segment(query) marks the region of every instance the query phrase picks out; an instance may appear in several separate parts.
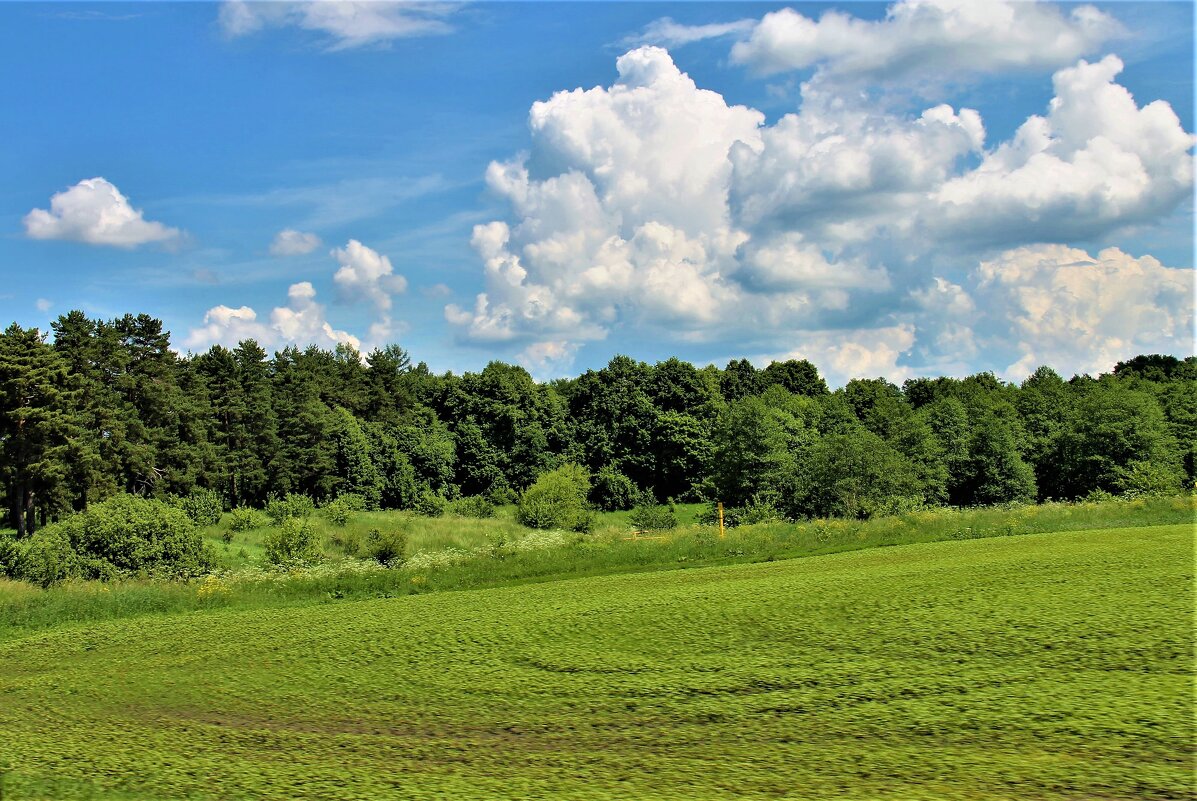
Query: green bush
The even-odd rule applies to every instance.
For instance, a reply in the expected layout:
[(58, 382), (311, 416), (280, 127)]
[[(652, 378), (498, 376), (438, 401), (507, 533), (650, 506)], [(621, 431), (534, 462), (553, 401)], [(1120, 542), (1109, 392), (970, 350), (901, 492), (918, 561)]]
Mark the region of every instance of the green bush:
[(747, 525), (780, 521), (784, 519), (784, 515), (778, 510), (772, 498), (762, 494), (756, 494), (747, 502), (743, 508), (737, 511), (737, 524)]
[(666, 505), (656, 504), (642, 504), (633, 509), (629, 519), (633, 526), (641, 530), (667, 530), (675, 528), (677, 524), (674, 506), (670, 504)]
[(344, 502), (342, 498), (339, 498), (327, 504), (321, 509), (322, 513), (334, 526), (343, 527), (347, 525), (352, 510), (349, 504)]
[(211, 489), (195, 488), (187, 495), (179, 499), (178, 505), (192, 521), (201, 526), (215, 525), (219, 522), (223, 513), (223, 501), (220, 495)]
[[(22, 570), (36, 581), (57, 580), (66, 576), (58, 574), (65, 568), (69, 574), (91, 579), (106, 579), (128, 574), (145, 573), (174, 577), (194, 577), (208, 572), (214, 565), (214, 556), (188, 515), (162, 501), (127, 495), (119, 495), (42, 529), (34, 554), (27, 550), (22, 561)], [(66, 568), (61, 567), (70, 561), (58, 538), (63, 539), (78, 558)]]
[(1116, 469), (1115, 487), (1118, 492), (1131, 497), (1169, 495), (1177, 493), (1182, 485), (1183, 474), (1171, 465), (1148, 460), (1131, 461), (1124, 467)]
[(18, 577), (18, 567), (21, 554), (21, 548), (13, 533), (0, 531), (0, 577)]
[(365, 511), (367, 507), (367, 500), (362, 494), (356, 493), (348, 492), (337, 495), (336, 501), (343, 503), (350, 511), (355, 512)]
[(73, 548), (66, 534), (58, 528), (51, 526), (38, 531), (19, 545), (19, 557), (16, 566), (16, 577), (44, 587), (48, 587), (65, 579), (79, 574), (81, 566), (79, 557)]
[(366, 548), (370, 557), (383, 564), (392, 567), (397, 567), (403, 564), (406, 558), (408, 538), (406, 531), (394, 529), (383, 532), (378, 529), (372, 529), (367, 536)]
[(414, 505), (413, 510), (416, 514), (427, 517), (440, 517), (444, 515), (447, 504), (446, 500), (441, 496), (428, 490), (421, 492)]
[(594, 516), (586, 503), (590, 488), (589, 476), (583, 468), (575, 464), (567, 464), (554, 470), (541, 474), (533, 484), (520, 497), (517, 508), (516, 517), (518, 522), (531, 528), (546, 529), (555, 528), (587, 531), (593, 526)]
[(254, 509), (247, 507), (238, 507), (232, 511), (229, 524), (229, 530), (232, 532), (240, 532), (259, 527), (264, 526), (266, 522), (261, 513)]
[(274, 497), (269, 500), (266, 507), (266, 512), (276, 525), (289, 518), (303, 518), (310, 517), (315, 511), (314, 501), (308, 496), (291, 492), (282, 498)]
[(307, 564), (319, 561), (322, 556), (316, 531), (311, 521), (305, 517), (285, 517), (281, 523), (268, 531), (263, 540), (266, 558), (272, 564)]
[(595, 476), (588, 496), (591, 503), (604, 511), (628, 510), (634, 507), (640, 499), (640, 491), (630, 479), (612, 466), (606, 466), (599, 470)]
[(501, 506), (515, 503), (518, 499), (518, 494), (505, 483), (493, 485), (485, 495), (486, 499), (496, 506)]
[(458, 500), (450, 504), (450, 509), (453, 514), (460, 517), (482, 519), (495, 517), (495, 505), (484, 496), (470, 496)]

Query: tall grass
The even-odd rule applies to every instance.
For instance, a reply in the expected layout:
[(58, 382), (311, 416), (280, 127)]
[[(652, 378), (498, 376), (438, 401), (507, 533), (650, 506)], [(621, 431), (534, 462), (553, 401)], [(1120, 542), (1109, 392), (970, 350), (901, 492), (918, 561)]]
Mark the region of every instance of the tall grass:
[[(1134, 527), (1194, 522), (1197, 497), (1179, 497), (927, 511), (865, 521), (817, 520), (798, 523), (766, 523), (729, 529), (721, 539), (716, 528), (689, 524), (658, 538), (631, 538), (628, 529), (618, 523), (602, 526), (591, 534), (529, 531), (503, 516), (488, 520), (434, 519), (384, 513), (358, 513), (349, 525), (359, 530), (403, 525), (409, 533), (408, 561), (402, 568), (390, 569), (362, 560), (334, 559), (310, 569), (288, 571), (266, 570), (241, 564), (202, 580), (186, 583), (155, 580), (108, 582), (72, 582), (42, 590), (21, 582), (0, 580), (0, 640), (51, 627), (95, 620), (226, 607), (251, 608), (497, 586), (574, 577), (796, 558), (857, 549), (937, 541), (1090, 529)], [(249, 531), (241, 547), (254, 547), (261, 532)], [(322, 523), (322, 533), (331, 539), (334, 528)]]

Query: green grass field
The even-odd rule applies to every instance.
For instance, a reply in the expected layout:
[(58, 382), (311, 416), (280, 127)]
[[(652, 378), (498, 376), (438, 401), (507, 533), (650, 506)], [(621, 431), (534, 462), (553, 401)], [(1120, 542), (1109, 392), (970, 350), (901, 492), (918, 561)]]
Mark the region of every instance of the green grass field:
[(599, 577), (477, 590), (266, 609), (213, 609), (49, 629), (0, 643), (0, 725), (5, 799), (533, 799), (1193, 799), (1192, 635), (1194, 530), (1191, 523), (906, 545), (784, 561)]

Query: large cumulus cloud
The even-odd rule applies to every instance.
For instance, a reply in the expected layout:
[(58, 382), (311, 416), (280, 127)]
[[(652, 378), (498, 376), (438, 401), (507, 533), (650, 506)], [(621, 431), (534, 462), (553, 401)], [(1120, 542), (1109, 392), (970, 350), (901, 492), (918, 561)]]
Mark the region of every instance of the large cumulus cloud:
[[(1083, 364), (1077, 353), (1042, 344), (1072, 333), (1045, 327), (1036, 339), (1019, 337), (1018, 293), (999, 292), (977, 265), (1011, 263), (1002, 253), (1023, 246), (1100, 236), (1168, 214), (1192, 191), (1192, 137), (1163, 101), (1141, 105), (1115, 80), (1122, 65), (1115, 57), (1064, 67), (1053, 76), (1054, 97), (1043, 115), (1030, 117), (1009, 141), (988, 143), (983, 117), (975, 110), (934, 103), (912, 111), (829, 90), (819, 80), (803, 86), (801, 107), (771, 125), (756, 111), (696, 85), (661, 47), (641, 47), (620, 57), (612, 86), (560, 92), (530, 109), (530, 151), (488, 168), (487, 185), (509, 205), (509, 217), (475, 227), (472, 242), (482, 261), (485, 286), (470, 307), (446, 306), (446, 318), (465, 341), (506, 343), (532, 365), (566, 362), (581, 343), (602, 339), (615, 330), (691, 343), (717, 341), (746, 353), (824, 355), (834, 380), (864, 374), (902, 375), (921, 365), (968, 365), (995, 342), (1014, 349), (1009, 366), (1032, 354), (1059, 354), (1061, 370)], [(1006, 331), (978, 331), (970, 318), (974, 295), (985, 297), (991, 321), (1005, 319)], [(1153, 342), (1174, 350), (1186, 347), (1174, 327)], [(938, 278), (945, 253), (956, 261), (957, 283)], [(1091, 11), (1077, 11), (1060, 24), (1084, 27)]]

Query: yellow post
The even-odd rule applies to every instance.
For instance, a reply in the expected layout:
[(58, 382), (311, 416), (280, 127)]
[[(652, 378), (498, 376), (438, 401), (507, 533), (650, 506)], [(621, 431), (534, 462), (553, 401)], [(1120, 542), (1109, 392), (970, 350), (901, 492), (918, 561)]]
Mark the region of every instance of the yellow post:
[(724, 514), (723, 505), (721, 501), (718, 504), (719, 525), (720, 529), (720, 539), (724, 538)]

